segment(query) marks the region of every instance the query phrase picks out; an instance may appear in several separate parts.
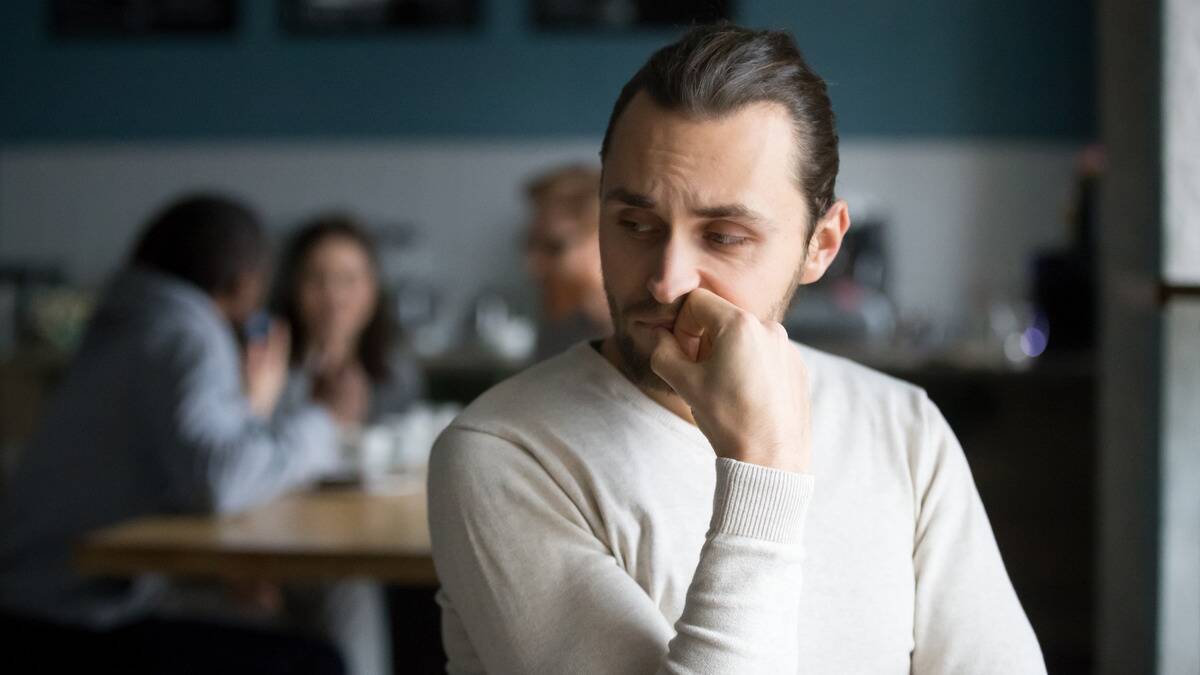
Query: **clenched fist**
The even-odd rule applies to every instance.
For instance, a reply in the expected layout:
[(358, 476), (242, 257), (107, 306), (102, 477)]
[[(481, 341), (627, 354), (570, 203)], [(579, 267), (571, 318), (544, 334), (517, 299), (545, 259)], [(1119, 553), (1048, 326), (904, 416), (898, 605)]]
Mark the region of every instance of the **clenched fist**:
[(677, 316), (672, 331), (660, 327), (656, 332), (657, 342), (651, 356), (651, 368), (690, 406), (694, 419), (719, 456), (778, 469), (796, 472), (807, 471), (811, 454), (811, 428), (808, 372), (798, 352), (779, 323), (762, 321), (710, 291), (699, 288), (688, 295)]

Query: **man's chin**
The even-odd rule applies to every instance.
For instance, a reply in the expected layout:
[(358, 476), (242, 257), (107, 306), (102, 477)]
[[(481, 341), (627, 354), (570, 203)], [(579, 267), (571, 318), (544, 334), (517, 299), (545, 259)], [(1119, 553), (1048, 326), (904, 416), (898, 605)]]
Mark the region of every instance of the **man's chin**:
[(635, 385), (644, 390), (653, 391), (661, 393), (674, 393), (673, 388), (654, 372), (650, 364), (650, 351), (639, 347), (633, 339), (627, 334), (619, 334), (614, 337), (621, 359), (621, 369), (624, 373)]

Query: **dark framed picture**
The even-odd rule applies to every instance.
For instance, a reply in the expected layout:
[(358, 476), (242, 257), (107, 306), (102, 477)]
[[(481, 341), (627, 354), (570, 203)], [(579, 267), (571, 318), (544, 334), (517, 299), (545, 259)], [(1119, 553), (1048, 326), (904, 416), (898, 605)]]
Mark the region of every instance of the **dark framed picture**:
[(345, 34), (379, 32), (417, 28), (471, 28), (479, 23), (481, 0), (281, 0), (281, 21), (285, 31), (297, 34)]
[(533, 20), (538, 29), (579, 29), (614, 30), (644, 28), (665, 28), (712, 22), (732, 18), (734, 0), (532, 0)]
[(165, 35), (223, 36), (232, 34), (236, 26), (238, 4), (236, 0), (52, 0), (49, 4), (49, 32), (56, 37), (143, 37)]

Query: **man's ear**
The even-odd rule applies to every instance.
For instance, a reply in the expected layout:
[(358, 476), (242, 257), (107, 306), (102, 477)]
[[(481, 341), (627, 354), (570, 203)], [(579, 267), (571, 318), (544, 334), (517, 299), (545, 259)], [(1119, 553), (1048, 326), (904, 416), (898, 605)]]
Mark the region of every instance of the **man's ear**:
[(809, 240), (800, 280), (800, 284), (810, 284), (819, 280), (833, 262), (839, 251), (845, 235), (851, 224), (847, 203), (843, 200), (837, 200), (826, 212), (815, 225), (815, 229)]

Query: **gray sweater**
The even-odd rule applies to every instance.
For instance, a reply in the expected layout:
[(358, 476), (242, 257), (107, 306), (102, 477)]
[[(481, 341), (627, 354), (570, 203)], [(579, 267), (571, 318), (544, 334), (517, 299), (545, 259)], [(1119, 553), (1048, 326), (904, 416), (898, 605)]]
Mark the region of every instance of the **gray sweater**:
[(943, 418), (921, 390), (847, 361), (799, 346), (810, 376), (813, 463), (809, 474), (796, 474), (717, 457), (704, 434), (648, 397), (586, 343), (510, 379), (474, 401), (438, 440), (429, 467), (429, 517), (451, 675), (553, 673), (588, 675), (786, 674), (1045, 675), (1040, 647), (1009, 581), (962, 449)]
[(135, 580), (83, 578), (72, 570), (71, 549), (86, 532), (151, 513), (230, 513), (261, 502), (308, 482), (335, 463), (336, 429), (331, 417), (320, 408), (307, 405), (267, 423), (252, 413), (242, 390), (239, 353), (232, 329), (206, 294), (186, 282), (145, 270), (128, 270), (118, 275), (103, 297), (78, 353), (29, 446), (22, 453), (0, 512), (0, 609), (99, 628), (136, 619), (152, 607), (159, 584), (149, 577)]

